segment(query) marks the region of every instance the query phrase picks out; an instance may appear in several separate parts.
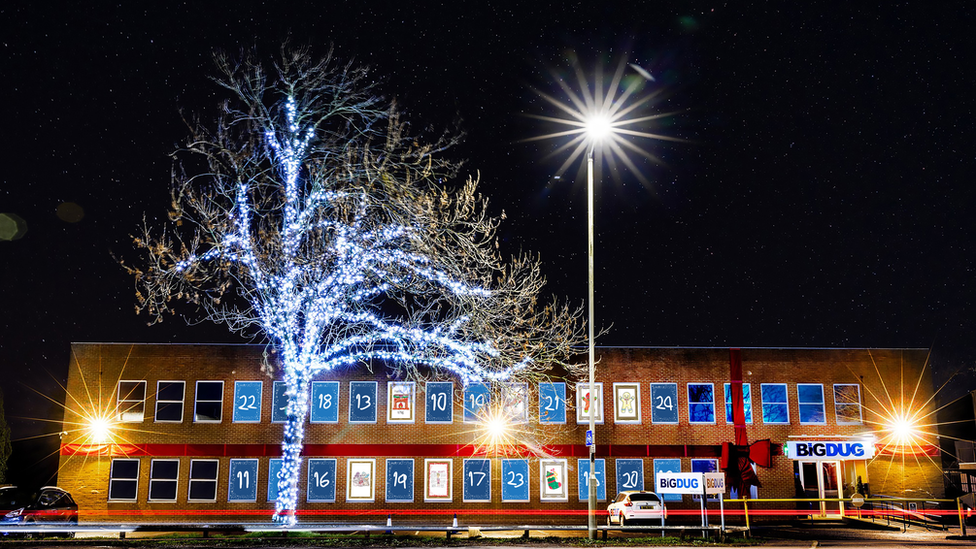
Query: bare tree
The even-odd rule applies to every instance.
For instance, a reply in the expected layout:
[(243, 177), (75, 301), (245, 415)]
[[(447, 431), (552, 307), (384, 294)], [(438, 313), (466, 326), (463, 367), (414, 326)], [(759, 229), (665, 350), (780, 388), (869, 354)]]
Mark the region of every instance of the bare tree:
[(579, 310), (538, 298), (544, 283), (537, 256), (522, 255), (506, 260), (497, 252), (496, 229), (503, 216), (491, 216), (474, 177), (454, 186), (446, 183), (456, 176), (460, 165), (438, 156), (457, 139), (446, 134), (428, 144), (410, 135), (396, 108), (381, 99), (366, 68), (335, 63), (331, 54), (316, 62), (306, 50), (283, 50), (279, 59), (268, 67), (252, 54), (239, 61), (217, 54), (218, 83), (231, 93), (214, 127), (193, 121), (187, 147), (176, 153), (169, 224), (161, 231), (146, 224), (134, 240), (146, 259), (126, 268), (136, 279), (138, 310), (147, 313), (155, 323), (173, 311), (174, 300), (194, 304), (203, 318), (226, 324), (233, 332), (264, 335), (278, 353), (288, 398), (276, 519), (293, 524), (310, 382), (315, 375), (358, 363), (380, 363), (397, 378), (454, 377), (463, 383), (524, 381), (541, 378), (555, 363), (570, 368), (571, 345), (584, 341)]

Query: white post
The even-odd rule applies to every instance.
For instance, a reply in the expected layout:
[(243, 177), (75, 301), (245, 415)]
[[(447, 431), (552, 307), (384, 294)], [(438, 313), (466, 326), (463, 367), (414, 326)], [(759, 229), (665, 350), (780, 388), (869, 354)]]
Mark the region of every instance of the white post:
[(596, 404), (595, 383), (594, 317), (594, 192), (593, 169), (593, 150), (592, 145), (588, 155), (587, 164), (588, 236), (588, 355), (589, 377), (589, 429), (593, 437), (589, 450), (589, 460), (590, 464), (588, 488), (588, 531), (589, 539), (596, 539), (596, 499), (597, 493), (595, 467), (595, 451), (596, 447), (595, 424), (595, 408)]

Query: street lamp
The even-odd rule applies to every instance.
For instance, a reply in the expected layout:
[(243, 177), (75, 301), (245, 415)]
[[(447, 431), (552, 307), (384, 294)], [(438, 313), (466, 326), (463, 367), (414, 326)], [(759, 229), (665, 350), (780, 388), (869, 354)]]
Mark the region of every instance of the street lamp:
[[(597, 403), (595, 387), (594, 238), (594, 152), (599, 148), (602, 161), (604, 146), (609, 150), (608, 160), (615, 169), (617, 158), (632, 171), (643, 184), (650, 185), (628, 155), (628, 150), (655, 163), (661, 162), (658, 158), (628, 141), (624, 136), (676, 141), (681, 139), (630, 129), (637, 125), (668, 116), (674, 113), (663, 113), (646, 116), (630, 117), (634, 112), (654, 99), (657, 94), (651, 94), (632, 101), (634, 94), (642, 88), (646, 81), (654, 80), (646, 70), (639, 70), (640, 78), (632, 78), (623, 86), (623, 74), (627, 66), (625, 62), (619, 65), (605, 91), (602, 75), (598, 70), (595, 87), (592, 91), (580, 67), (576, 65), (577, 80), (582, 93), (578, 94), (562, 79), (557, 77), (558, 83), (570, 100), (566, 103), (536, 89), (536, 92), (571, 118), (561, 118), (538, 115), (527, 115), (533, 118), (570, 127), (569, 129), (527, 139), (532, 141), (569, 136), (574, 136), (569, 142), (557, 148), (555, 154), (576, 147), (560, 169), (560, 174), (585, 151), (587, 156), (588, 309), (588, 373), (589, 403), (588, 426), (593, 439), (589, 449), (588, 501), (588, 532), (590, 540), (596, 538), (596, 509), (597, 483), (595, 467), (595, 410)], [(601, 394), (599, 405), (603, 406)]]

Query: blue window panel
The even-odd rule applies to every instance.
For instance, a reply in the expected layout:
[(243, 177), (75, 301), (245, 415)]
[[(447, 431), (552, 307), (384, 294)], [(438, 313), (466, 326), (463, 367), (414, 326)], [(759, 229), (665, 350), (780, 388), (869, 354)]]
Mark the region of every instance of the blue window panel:
[(272, 423), (283, 423), (287, 421), (287, 409), (288, 401), (286, 393), (287, 385), (284, 381), (276, 381), (273, 383), (272, 404)]
[(257, 459), (231, 459), (230, 463), (228, 485), (228, 502), (255, 502), (257, 498), (258, 466), (259, 464)]
[(239, 423), (259, 423), (261, 419), (261, 411), (262, 389), (263, 382), (259, 381), (236, 381), (234, 392), (234, 405), (232, 421)]
[(539, 420), (541, 424), (564, 424), (567, 422), (566, 403), (566, 384), (563, 382), (543, 382), (539, 384)]
[(502, 473), (501, 484), (502, 502), (526, 502), (530, 501), (529, 488), (530, 481), (528, 460), (522, 459), (503, 459), (501, 469)]
[(491, 482), (490, 459), (464, 459), (462, 472), (463, 502), (491, 502)]
[(823, 386), (819, 384), (797, 384), (798, 404), (799, 417), (801, 424), (826, 424), (825, 408)]
[(386, 459), (386, 502), (401, 502), (412, 503), (414, 500), (414, 459)]
[(677, 384), (671, 383), (653, 383), (650, 386), (652, 419), (652, 423), (671, 424), (678, 424), (678, 401)]
[(616, 481), (617, 493), (632, 490), (644, 490), (643, 459), (617, 459), (615, 463), (616, 465)]
[[(589, 471), (590, 463), (588, 458), (578, 459), (578, 495), (580, 501), (587, 501), (589, 497)], [(605, 459), (595, 459), (595, 464), (597, 488), (597, 501), (606, 501), (605, 463)]]
[[(746, 424), (753, 424), (751, 393), (751, 384), (743, 382), (742, 386), (744, 413)], [(725, 383), (726, 422), (730, 424), (734, 423), (732, 407), (731, 384)]]
[(689, 383), (687, 386), (689, 410), (689, 423), (715, 423), (715, 407), (714, 389), (712, 384), (697, 384)]
[(378, 414), (377, 397), (377, 382), (361, 381), (350, 381), (349, 423), (376, 423)]
[[(718, 472), (718, 461), (714, 459), (691, 459), (691, 472), (704, 473), (713, 473)], [(706, 501), (718, 501), (718, 495), (709, 495)], [(697, 501), (701, 500), (699, 495), (694, 495), (693, 500)]]
[(283, 460), (279, 458), (274, 458), (269, 460), (268, 487), (267, 495), (268, 501), (276, 501), (278, 498), (278, 475), (282, 467)]
[(464, 390), (464, 412), (463, 417), (465, 422), (474, 422), (478, 420), (478, 415), (482, 408), (488, 405), (489, 397), (489, 389), (487, 384), (479, 383), (467, 385)]
[(427, 382), (425, 386), (425, 423), (441, 423), (448, 424), (453, 422), (453, 404), (454, 386), (453, 382)]
[(309, 404), (311, 423), (338, 423), (339, 411), (339, 381), (313, 381), (311, 385), (311, 400)]
[(787, 388), (786, 384), (761, 384), (762, 413), (763, 423), (774, 424), (789, 424), (789, 408), (787, 398)]
[(336, 502), (336, 474), (337, 460), (333, 458), (316, 458), (308, 460), (307, 495), (307, 501), (312, 502)]
[[(655, 478), (654, 486), (657, 487), (657, 478), (660, 473), (676, 473), (681, 472), (681, 459), (653, 459)], [(682, 501), (682, 494), (660, 494), (664, 501)]]

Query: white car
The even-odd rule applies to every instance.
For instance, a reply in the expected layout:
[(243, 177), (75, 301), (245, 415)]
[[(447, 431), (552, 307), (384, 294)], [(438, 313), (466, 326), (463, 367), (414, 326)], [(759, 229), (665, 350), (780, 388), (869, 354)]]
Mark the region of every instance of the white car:
[(624, 526), (630, 524), (635, 524), (640, 521), (655, 521), (659, 522), (667, 516), (667, 509), (661, 497), (654, 492), (644, 491), (625, 491), (619, 493), (613, 502), (607, 508), (608, 513), (607, 526), (615, 525)]

